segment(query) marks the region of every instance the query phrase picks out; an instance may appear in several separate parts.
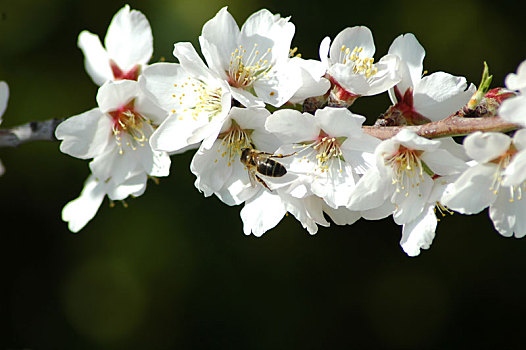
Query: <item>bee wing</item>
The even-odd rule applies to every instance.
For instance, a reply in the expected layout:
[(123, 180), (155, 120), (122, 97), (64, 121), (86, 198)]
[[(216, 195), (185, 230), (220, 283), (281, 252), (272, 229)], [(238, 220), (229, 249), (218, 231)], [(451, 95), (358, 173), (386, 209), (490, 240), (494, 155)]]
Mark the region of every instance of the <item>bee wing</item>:
[(253, 171), (248, 170), (248, 176), (252, 187), (256, 187), (258, 180), (257, 182), (256, 176)]

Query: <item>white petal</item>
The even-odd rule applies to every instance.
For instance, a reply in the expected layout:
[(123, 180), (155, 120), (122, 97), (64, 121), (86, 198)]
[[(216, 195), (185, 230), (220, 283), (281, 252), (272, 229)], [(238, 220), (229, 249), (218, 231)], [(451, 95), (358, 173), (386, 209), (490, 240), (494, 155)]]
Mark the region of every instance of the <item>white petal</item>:
[(193, 78), (194, 77), (198, 79), (206, 82), (212, 80), (216, 78), (206, 66), (200, 57), (191, 43), (187, 42), (183, 42), (181, 43), (175, 43), (174, 48), (173, 54), (179, 61), (184, 70), (191, 74)]
[(329, 66), (329, 52), (331, 40), (329, 37), (325, 37), (320, 44), (319, 53), (320, 59), (323, 64), (324, 64), (326, 70)]
[(467, 154), (473, 159), (480, 163), (485, 163), (497, 158), (507, 151), (511, 143), (511, 138), (503, 133), (491, 132), (487, 132), (483, 133), (478, 131), (471, 134), (465, 138), (463, 143)]
[(201, 127), (208, 122), (202, 118), (193, 119), (192, 115), (186, 114), (179, 115), (181, 116), (173, 115), (168, 117), (155, 131), (150, 138), (150, 144), (152, 149), (161, 151), (174, 152), (182, 149), (201, 140), (197, 140), (192, 142), (189, 139), (197, 128)]
[(335, 209), (328, 206), (324, 206), (324, 212), (327, 213), (333, 222), (338, 225), (350, 225), (352, 224), (361, 218), (360, 212), (350, 210), (344, 207), (340, 207)]
[(372, 209), (361, 211), (361, 215), (364, 219), (369, 220), (378, 220), (383, 219), (390, 215), (394, 212), (395, 208), (395, 205), (388, 201), (385, 201), (384, 203), (377, 207)]
[(283, 109), (275, 112), (266, 120), (265, 125), (266, 130), (274, 134), (284, 143), (297, 143), (307, 141), (314, 140), (320, 135), (320, 128), (316, 123), (314, 115), (304, 113), (291, 109)]
[[(144, 192), (146, 186), (147, 178), (146, 174), (143, 172), (129, 178), (123, 183), (117, 186), (108, 186), (107, 193), (108, 191), (108, 197), (112, 200), (123, 200), (132, 195), (136, 197)], [(112, 184), (110, 181), (110, 185)]]
[(432, 121), (437, 121), (445, 118), (456, 112), (466, 105), (476, 90), (475, 86), (472, 83), (469, 88), (465, 78), (451, 75), (443, 72), (436, 72), (421, 79), (414, 89), (414, 107), (416, 111)]
[(372, 209), (382, 205), (392, 192), (391, 180), (381, 176), (376, 168), (372, 168), (364, 174), (357, 184), (347, 206), (350, 210), (360, 211)]
[(511, 73), (506, 76), (505, 82), (507, 87), (512, 90), (519, 90), (522, 94), (526, 94), (526, 60), (519, 64), (516, 74)]
[(7, 107), (8, 100), (9, 94), (9, 90), (8, 85), (4, 81), (0, 81), (0, 121), (1, 123), (1, 118), (5, 111)]
[(231, 55), (238, 46), (240, 31), (234, 19), (227, 10), (227, 7), (223, 7), (216, 15), (203, 26), (202, 33), (200, 37), (201, 50), (210, 68), (217, 72), (223, 72), (228, 70)]
[(526, 148), (526, 129), (518, 129), (513, 136), (513, 143), (516, 148), (520, 151), (525, 150)]
[(86, 70), (94, 82), (99, 86), (114, 78), (110, 65), (110, 59), (106, 51), (103, 47), (98, 36), (87, 31), (82, 31), (79, 36), (78, 41), (78, 46), (82, 51), (85, 57), (84, 64)]
[(326, 72), (326, 66), (320, 61), (302, 59), (298, 57), (293, 57), (290, 62), (298, 65), (301, 70), (301, 82), (300, 87), (289, 101), (294, 104), (302, 103), (307, 98), (325, 95), (330, 87), (330, 83), (328, 79), (323, 78)]
[(111, 180), (115, 185), (120, 185), (133, 174), (145, 171), (143, 170), (143, 165), (136, 161), (131, 152), (135, 152), (130, 149), (125, 148), (122, 154), (118, 151), (116, 146), (108, 149), (105, 153), (94, 158), (94, 159), (89, 165), (92, 172), (100, 181), (107, 181)]
[(430, 140), (426, 138), (419, 136), (415, 133), (407, 129), (402, 129), (399, 133), (395, 135), (394, 140), (399, 142), (402, 145), (410, 149), (414, 150), (433, 151), (440, 147), (440, 141), (434, 140)]
[(66, 204), (62, 211), (62, 220), (68, 222), (68, 228), (75, 233), (81, 230), (95, 215), (103, 200), (106, 193), (104, 183), (95, 179), (95, 178), (92, 174), (86, 181), (83, 190), (78, 198)]
[(365, 120), (365, 117), (355, 114), (344, 108), (326, 107), (322, 109), (318, 109), (315, 113), (315, 121), (330, 137), (338, 137), (342, 136), (347, 137), (351, 137), (354, 135), (362, 133), (361, 126)]
[(403, 225), (402, 236), (400, 243), (403, 250), (410, 256), (416, 256), (420, 254), (420, 249), (429, 249), (435, 235), (435, 231), (437, 226), (437, 220), (434, 211), (434, 205), (430, 205), (413, 221)]
[(450, 175), (461, 172), (467, 169), (467, 164), (462, 160), (457, 158), (447, 151), (443, 149), (438, 149), (431, 152), (425, 152), (421, 155), (421, 159), (435, 174), (443, 176), (446, 175)]
[(515, 155), (512, 159), (510, 163), (506, 168), (504, 172), (504, 178), (502, 182), (502, 186), (518, 186), (523, 183), (526, 179), (526, 150), (523, 150)]
[(240, 213), (243, 224), (244, 234), (249, 235), (252, 233), (259, 238), (264, 233), (278, 224), (286, 213), (287, 211), (279, 195), (271, 193), (265, 190), (261, 190), (259, 194), (247, 201)]
[(92, 158), (100, 154), (104, 151), (111, 139), (112, 135), (112, 129), (111, 120), (101, 113), (97, 107), (80, 115), (70, 117), (57, 126), (55, 133), (56, 138), (63, 141), (59, 147), (62, 152), (78, 158), (85, 159)]
[(230, 112), (230, 117), (236, 121), (239, 126), (243, 129), (261, 130), (264, 129), (266, 119), (270, 114), (267, 109), (261, 108), (243, 108), (233, 107)]
[(517, 96), (508, 99), (503, 102), (499, 109), (498, 113), (501, 118), (509, 122), (519, 124), (526, 127), (526, 96)]
[(253, 107), (257, 108), (258, 107), (265, 107), (265, 105), (264, 101), (260, 98), (255, 96), (251, 93), (248, 91), (244, 90), (240, 88), (231, 87), (232, 91), (232, 96), (235, 100), (239, 101), (242, 105), (248, 108)]
[(338, 62), (342, 51), (342, 47), (348, 48), (352, 51), (356, 47), (363, 49), (360, 56), (370, 58), (374, 56), (375, 48), (372, 32), (366, 26), (356, 26), (351, 28), (349, 27), (343, 30), (335, 37), (330, 49), (330, 58), (333, 63)]
[(447, 187), (441, 199), (441, 203), (451, 209), (459, 212), (463, 214), (474, 214), (478, 213), (495, 201), (496, 197), (492, 189), (493, 179), (496, 170), (496, 166), (487, 164), (480, 164), (466, 170), (455, 182)]
[(141, 12), (134, 10), (130, 11), (130, 7), (126, 5), (114, 16), (109, 26), (107, 34), (105, 38), (105, 44), (109, 57), (115, 61), (121, 70), (129, 70), (138, 64), (147, 64), (153, 53), (153, 38), (150, 26), (147, 19)]
[(102, 113), (105, 113), (116, 110), (120, 107), (128, 103), (137, 96), (140, 87), (136, 81), (124, 80), (119, 81), (109, 81), (99, 88), (97, 95), (97, 102)]
[(397, 85), (402, 94), (406, 91), (407, 88), (415, 86), (417, 82), (419, 82), (421, 78), (423, 69), (423, 60), (425, 56), (425, 50), (412, 33), (398, 36), (393, 42), (390, 47), (388, 53), (396, 55), (400, 57), (401, 61), (400, 70), (401, 68), (402, 81)]
[(399, 192), (394, 192), (390, 202), (397, 204), (397, 208), (393, 214), (394, 221), (399, 225), (406, 224), (414, 220), (424, 209), (428, 201), (429, 196), (433, 187), (433, 180), (425, 172), (421, 177), (418, 183), (414, 186), (414, 181), (407, 176), (403, 178), (403, 186)]
[(193, 158), (189, 169), (198, 177), (195, 182), (195, 186), (207, 196), (220, 190), (232, 173), (232, 165), (226, 153), (221, 140), (217, 140), (209, 150), (202, 147), (196, 153)]
[(517, 238), (523, 238), (526, 234), (526, 201), (525, 199), (510, 201), (510, 197), (507, 188), (501, 188), (496, 200), (490, 207), (489, 213), (495, 227), (500, 234), (506, 237), (514, 236)]
[(301, 86), (302, 80), (300, 67), (291, 62), (279, 65), (279, 70), (268, 74), (266, 78), (257, 79), (253, 85), (256, 95), (265, 102), (275, 107), (279, 107), (288, 102)]

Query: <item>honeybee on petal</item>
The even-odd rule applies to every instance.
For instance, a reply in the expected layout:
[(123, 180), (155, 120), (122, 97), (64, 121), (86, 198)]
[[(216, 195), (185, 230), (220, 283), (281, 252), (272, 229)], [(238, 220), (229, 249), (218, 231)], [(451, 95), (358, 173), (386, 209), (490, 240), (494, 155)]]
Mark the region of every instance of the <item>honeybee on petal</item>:
[(282, 158), (297, 154), (295, 153), (286, 155), (269, 153), (260, 151), (252, 147), (249, 147), (241, 149), (241, 155), (240, 159), (241, 163), (245, 165), (248, 171), (250, 181), (252, 186), (256, 186), (257, 181), (270, 191), (272, 191), (266, 183), (260, 176), (261, 175), (272, 177), (283, 177), (287, 172), (285, 166), (272, 158)]

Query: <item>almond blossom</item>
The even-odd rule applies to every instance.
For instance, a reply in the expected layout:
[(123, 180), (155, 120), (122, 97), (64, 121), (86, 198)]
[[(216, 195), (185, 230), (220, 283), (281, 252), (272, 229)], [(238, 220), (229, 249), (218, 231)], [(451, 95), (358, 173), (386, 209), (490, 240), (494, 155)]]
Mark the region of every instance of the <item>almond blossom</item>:
[(444, 72), (436, 72), (427, 76), (423, 76), (423, 60), (426, 52), (414, 35), (410, 33), (396, 38), (391, 45), (388, 52), (400, 58), (399, 73), (402, 79), (395, 87), (389, 90), (389, 95), (394, 105), (390, 112), (396, 111), (402, 115), (396, 118), (403, 118), (403, 121), (398, 121), (398, 125), (405, 124), (421, 124), (432, 121), (436, 121), (446, 118), (466, 105), (476, 90), (473, 84), (468, 85), (465, 78), (454, 76)]
[(493, 132), (476, 132), (466, 137), (464, 141), (464, 146), (467, 154), (474, 159), (476, 163), (468, 169), (450, 186), (446, 190), (442, 198), (442, 203), (451, 209), (464, 214), (477, 214), (489, 206), (489, 214), (497, 231), (502, 235), (507, 237), (514, 236), (518, 238), (526, 236), (526, 202), (523, 197), (526, 187), (526, 130), (521, 129), (511, 138), (505, 134)]
[(426, 139), (417, 135), (411, 131), (404, 129), (392, 138), (384, 141), (375, 149), (376, 166), (367, 171), (358, 183), (351, 197), (348, 208), (352, 210), (360, 210), (365, 219), (378, 219), (392, 214), (395, 222), (400, 225), (409, 223), (416, 219), (426, 208), (433, 186), (433, 179), (435, 175), (444, 176), (459, 173), (466, 168), (465, 162), (448, 151), (447, 141)]
[[(373, 150), (381, 141), (362, 132), (361, 126), (366, 118), (352, 113), (346, 109), (327, 107), (316, 111), (315, 115), (288, 109), (278, 111), (268, 118), (265, 125), (266, 129), (278, 137), (283, 145), (279, 148), (278, 153), (295, 155), (283, 160), (290, 172), (300, 175), (299, 183), (303, 184), (308, 188), (308, 192), (321, 197), (330, 207), (335, 208), (347, 205), (356, 183), (359, 178), (358, 174), (362, 174), (374, 164)], [(294, 185), (288, 191), (294, 190)]]
[(375, 64), (374, 57), (375, 47), (371, 31), (367, 27), (361, 26), (345, 29), (337, 35), (332, 43), (329, 37), (324, 38), (320, 46), (319, 52), (321, 60), (326, 66), (327, 74), (334, 86), (331, 92), (331, 99), (350, 105), (357, 97), (375, 95), (386, 91), (400, 81), (398, 70), (399, 58), (395, 55), (386, 55)]
[(516, 97), (510, 98), (504, 101), (500, 107), (498, 113), (504, 119), (513, 123), (516, 123), (526, 127), (526, 59), (517, 67), (517, 73), (510, 73), (506, 78), (505, 82), (508, 89), (518, 91), (519, 93)]
[(97, 95), (98, 107), (76, 116), (70, 117), (59, 125), (55, 132), (57, 139), (62, 140), (60, 147), (62, 152), (81, 159), (94, 159), (89, 163), (92, 174), (88, 179), (80, 199), (66, 207), (63, 212), (63, 219), (70, 222), (70, 229), (75, 232), (79, 230), (94, 216), (105, 194), (112, 200), (121, 200), (130, 195), (138, 196), (144, 192), (147, 176), (167, 176), (169, 172), (170, 159), (167, 153), (151, 150), (148, 140), (153, 131), (154, 126), (160, 124), (166, 116), (164, 112), (150, 102), (140, 90), (138, 82), (124, 80), (117, 82), (108, 82), (101, 87)]
[(117, 12), (110, 23), (105, 39), (105, 47), (103, 47), (98, 36), (85, 30), (80, 33), (78, 40), (78, 46), (83, 51), (85, 58), (85, 67), (94, 82), (99, 86), (110, 80), (119, 80), (123, 79), (136, 80), (142, 69), (149, 61), (153, 53), (153, 37), (149, 23), (145, 16), (140, 12), (135, 10), (130, 10), (129, 5), (125, 5), (122, 9)]
[(143, 89), (153, 101), (166, 111), (169, 115), (152, 136), (150, 142), (154, 149), (169, 152), (174, 152), (196, 143), (203, 141), (203, 147), (210, 148), (216, 139), (230, 111), (232, 96), (229, 85), (214, 72), (208, 69), (190, 43), (177, 43), (174, 47), (174, 56), (178, 58), (181, 64), (167, 63), (160, 63), (154, 64), (145, 69), (140, 82)]
[(249, 17), (240, 30), (225, 6), (216, 15), (203, 26), (202, 33), (199, 39), (202, 52), (210, 68), (218, 74), (232, 87), (232, 96), (246, 107), (263, 107), (265, 103), (278, 107), (287, 102), (301, 86), (301, 71), (299, 66), (292, 61), (289, 56), (291, 43), (295, 28), (288, 18), (282, 18), (278, 15), (274, 15), (267, 10), (260, 10)]

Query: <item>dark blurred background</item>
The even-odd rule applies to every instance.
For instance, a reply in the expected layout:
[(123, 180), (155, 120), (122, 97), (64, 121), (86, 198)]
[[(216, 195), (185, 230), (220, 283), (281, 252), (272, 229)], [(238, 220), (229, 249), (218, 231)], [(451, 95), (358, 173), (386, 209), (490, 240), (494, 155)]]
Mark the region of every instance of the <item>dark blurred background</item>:
[[(378, 222), (361, 221), (352, 226), (322, 228), (312, 237), (290, 216), (261, 238), (244, 236), (238, 207), (228, 207), (215, 198), (205, 198), (195, 189), (189, 167), (191, 153), (172, 157), (171, 176), (157, 185), (150, 183), (145, 195), (111, 209), (105, 200), (96, 218), (78, 234), (71, 234), (60, 218), (61, 207), (78, 196), (89, 171), (87, 162), (59, 153), (58, 143), (37, 142), (14, 149), (0, 149), (0, 157), (8, 172), (0, 178), (2, 283), (0, 349), (194, 349), (207, 348), (250, 349), (385, 348), (412, 349), (435, 348), (520, 348), (526, 313), (526, 241), (501, 237), (493, 228), (486, 211), (476, 216), (451, 215), (440, 222), (433, 246), (416, 258), (408, 258), (399, 247), (401, 229), (390, 219)], [(444, 70), (478, 84), (484, 59), (488, 62), (496, 86), (502, 86), (506, 73), (514, 72), (520, 61), (526, 58), (524, 12), (518, 1), (458, 1), (336, 2), (292, 0), (233, 0), (229, 2), (210, 0), (130, 1), (131, 7), (145, 13), (154, 29), (154, 62), (164, 58), (171, 62), (173, 43), (187, 40), (196, 44), (202, 25), (226, 4), (240, 25), (253, 12), (263, 7), (291, 18), (297, 29), (293, 43), (305, 58), (318, 58), (318, 45), (326, 35), (333, 37), (346, 26), (367, 25), (372, 29), (377, 47), (376, 60), (386, 53), (391, 41), (401, 33), (413, 32), (426, 49), (425, 68), (430, 72)], [(77, 35), (85, 28), (103, 37), (113, 14), (126, 3), (118, 0), (0, 0), (0, 79), (8, 82), (11, 95), (2, 126), (9, 127), (27, 122), (75, 115), (95, 107), (96, 88), (84, 70), (82, 52), (76, 47)], [(357, 101), (353, 110), (370, 116), (370, 122), (388, 106), (387, 95)]]

